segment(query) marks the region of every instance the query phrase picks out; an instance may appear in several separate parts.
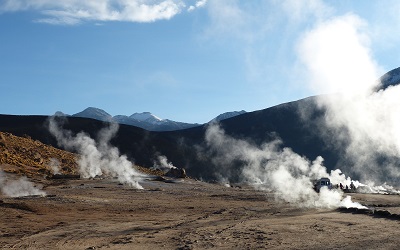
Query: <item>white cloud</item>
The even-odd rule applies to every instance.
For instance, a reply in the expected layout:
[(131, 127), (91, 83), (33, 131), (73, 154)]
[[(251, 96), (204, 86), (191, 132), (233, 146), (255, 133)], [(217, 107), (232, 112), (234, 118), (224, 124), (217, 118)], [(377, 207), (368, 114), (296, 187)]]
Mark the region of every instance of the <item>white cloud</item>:
[(264, 82), (268, 77), (268, 63), (272, 57), (270, 53), (274, 53), (275, 49), (275, 44), (270, 40), (275, 39), (271, 35), (274, 31), (276, 22), (274, 14), (276, 9), (271, 3), (273, 1), (252, 1), (222, 0), (209, 0), (207, 3), (208, 21), (201, 33), (203, 41), (219, 44), (223, 50), (230, 50), (241, 57), (246, 78), (249, 83), (257, 85)]
[(195, 5), (197, 6), (195, 7), (202, 7), (206, 5), (207, 1), (208, 0), (199, 0), (201, 1), (197, 1)]
[(282, 9), (286, 12), (286, 16), (291, 20), (297, 22), (306, 20), (310, 18), (310, 16), (319, 19), (321, 19), (329, 15), (333, 11), (331, 7), (327, 5), (321, 0), (285, 0), (283, 1), (277, 1), (277, 3), (281, 5)]
[(302, 22), (312, 22), (317, 19), (321, 19), (330, 15), (333, 9), (320, 0), (257, 0), (248, 2), (235, 0), (210, 0), (206, 3), (210, 22), (205, 31), (205, 35), (214, 39), (220, 37), (224, 37), (228, 39), (232, 38), (246, 42), (262, 41), (274, 35), (274, 32), (278, 31), (281, 33), (296, 33), (296, 29), (301, 28)]
[(26, 11), (29, 10), (38, 11), (44, 16), (35, 21), (53, 24), (64, 24), (71, 25), (86, 21), (116, 21), (139, 22), (152, 22), (160, 20), (166, 20), (170, 19), (181, 12), (186, 6), (182, 0), (155, 0), (151, 1), (139, 0), (89, 0), (85, 1), (73, 0), (60, 0), (56, 1), (50, 0), (5, 0), (0, 6), (0, 12)]
[(238, 1), (222, 0), (213, 0), (209, 1), (209, 5), (208, 11), (210, 22), (205, 31), (205, 35), (208, 37), (217, 38), (215, 37), (233, 38), (241, 40), (249, 40), (253, 35), (254, 37), (253, 31), (258, 28), (258, 25), (252, 17), (256, 17), (255, 16), (251, 8), (247, 9), (240, 5)]
[(205, 6), (207, 2), (207, 0), (200, 0), (196, 2), (195, 5), (193, 5), (189, 6), (188, 11), (190, 12), (196, 9), (196, 8), (200, 8)]
[(333, 11), (323, 1), (317, 0), (261, 0), (247, 1), (227, 0), (208, 0), (206, 8), (208, 12), (208, 23), (201, 34), (204, 40), (222, 44), (223, 49), (232, 49), (241, 56), (248, 82), (265, 88), (265, 83), (278, 85), (273, 75), (284, 74), (286, 78), (290, 76), (286, 71), (294, 61), (291, 53), (297, 36), (301, 30), (311, 23), (328, 15)]

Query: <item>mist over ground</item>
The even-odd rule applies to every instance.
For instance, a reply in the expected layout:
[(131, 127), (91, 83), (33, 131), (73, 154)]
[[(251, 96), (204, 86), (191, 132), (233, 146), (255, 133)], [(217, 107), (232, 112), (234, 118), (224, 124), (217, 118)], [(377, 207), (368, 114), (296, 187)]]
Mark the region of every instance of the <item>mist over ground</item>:
[[(277, 198), (305, 207), (334, 207), (347, 200), (340, 191), (331, 191), (325, 190), (319, 195), (312, 190), (312, 180), (328, 176), (334, 184), (342, 183), (348, 186), (351, 181), (350, 177), (346, 178), (342, 171), (360, 178), (361, 182), (368, 183), (371, 187), (389, 182), (398, 186), (400, 155), (400, 133), (398, 129), (400, 122), (400, 89), (398, 85), (382, 88), (379, 79), (381, 68), (373, 58), (369, 47), (370, 41), (367, 22), (352, 13), (319, 21), (299, 38), (297, 46), (298, 69), (306, 80), (309, 88), (324, 94), (316, 97), (316, 107), (325, 111), (324, 116), (314, 120), (312, 113), (316, 111), (301, 107), (298, 111), (305, 124), (310, 123), (319, 129), (318, 133), (331, 148), (341, 153), (335, 169), (329, 173), (323, 164), (323, 154), (312, 161), (294, 152), (291, 148), (283, 147), (284, 143), (278, 136), (273, 140), (265, 142), (260, 146), (252, 142), (227, 136), (222, 128), (217, 125), (209, 125), (205, 137), (207, 149), (200, 148), (200, 156), (210, 155), (215, 166), (215, 174), (223, 183), (228, 181), (239, 174), (241, 180), (258, 188), (276, 192)], [(232, 169), (236, 165), (241, 165), (244, 167)]]
[(206, 136), (206, 140), (208, 147), (207, 153), (213, 156), (212, 162), (221, 168), (216, 170), (216, 176), (220, 177), (219, 182), (228, 184), (232, 174), (236, 175), (230, 167), (236, 161), (240, 161), (243, 166), (240, 174), (241, 182), (252, 186), (256, 189), (274, 193), (276, 199), (288, 202), (296, 206), (309, 208), (313, 207), (322, 208), (335, 208), (340, 206), (351, 207), (363, 207), (361, 204), (351, 202), (351, 197), (343, 197), (343, 192), (337, 189), (329, 190), (323, 188), (319, 194), (313, 188), (313, 181), (323, 177), (329, 177), (333, 183), (349, 185), (351, 183), (351, 179), (342, 174), (340, 170), (335, 170), (328, 173), (327, 169), (323, 166), (323, 158), (319, 156), (312, 161), (295, 153), (289, 148), (282, 148), (280, 139), (258, 146), (248, 142), (246, 140), (233, 138), (225, 134), (224, 130), (219, 125), (214, 124), (207, 129)]
[(62, 122), (63, 118), (57, 117), (50, 117), (49, 122), (49, 130), (55, 137), (59, 145), (66, 148), (66, 149), (78, 151), (80, 157), (78, 160), (79, 172), (82, 178), (93, 178), (97, 176), (105, 176), (116, 177), (120, 183), (129, 185), (142, 190), (142, 187), (139, 183), (140, 178), (144, 175), (135, 170), (133, 163), (130, 162), (125, 155), (120, 155), (118, 148), (111, 145), (110, 141), (116, 134), (119, 128), (118, 124), (110, 123), (109, 126), (102, 129), (98, 132), (97, 140), (92, 139), (90, 136), (83, 132), (81, 132), (75, 135), (70, 131), (62, 128)]
[(19, 178), (15, 179), (8, 176), (0, 169), (0, 191), (6, 196), (12, 197), (29, 196), (33, 195), (44, 196), (46, 195), (46, 192), (42, 191), (40, 186), (36, 186), (33, 182), (29, 181), (27, 177), (23, 176)]

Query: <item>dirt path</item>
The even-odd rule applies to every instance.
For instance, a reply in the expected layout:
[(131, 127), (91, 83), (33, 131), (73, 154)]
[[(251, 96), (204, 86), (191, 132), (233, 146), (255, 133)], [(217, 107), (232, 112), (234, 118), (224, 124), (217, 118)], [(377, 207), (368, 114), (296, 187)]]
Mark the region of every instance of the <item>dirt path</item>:
[[(329, 210), (300, 209), (274, 200), (272, 194), (262, 193), (246, 187), (237, 187), (231, 188), (189, 180), (179, 183), (168, 183), (157, 181), (146, 181), (142, 183), (145, 189), (139, 190), (120, 185), (112, 180), (55, 180), (43, 182), (47, 197), (33, 197), (9, 198), (0, 196), (0, 247), (5, 248), (44, 249), (203, 249), (211, 248), (226, 249), (358, 249), (396, 249), (400, 244), (400, 239), (397, 234), (400, 228), (400, 221), (368, 215), (348, 213)], [(355, 194), (353, 198), (367, 205), (397, 210), (400, 206), (400, 195), (369, 195)]]

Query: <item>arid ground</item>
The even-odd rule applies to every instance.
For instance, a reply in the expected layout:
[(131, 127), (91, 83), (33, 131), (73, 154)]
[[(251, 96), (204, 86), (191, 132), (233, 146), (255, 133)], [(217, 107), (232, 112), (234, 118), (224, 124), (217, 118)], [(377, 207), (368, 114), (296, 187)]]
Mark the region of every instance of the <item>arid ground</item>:
[(340, 209), (321, 210), (317, 209), (302, 209), (283, 202), (276, 201), (274, 193), (265, 193), (246, 186), (226, 187), (222, 185), (206, 183), (190, 179), (173, 179), (159, 176), (163, 173), (137, 167), (142, 172), (160, 177), (148, 178), (140, 182), (144, 189), (140, 190), (124, 185), (111, 178), (99, 179), (48, 179), (52, 171), (52, 159), (58, 159), (60, 174), (73, 177), (77, 172), (76, 155), (41, 143), (26, 137), (18, 137), (11, 134), (0, 132), (0, 165), (3, 182), (25, 176), (40, 189), (46, 192), (47, 196), (34, 196), (10, 197), (0, 193), (0, 248), (41, 249), (233, 249), (397, 249), (400, 244), (398, 233), (400, 226), (400, 195), (352, 194), (353, 200), (369, 207), (367, 211)]
[[(109, 179), (79, 180), (43, 180), (38, 179), (34, 182), (42, 184), (47, 197), (33, 196), (14, 198), (0, 196), (0, 247), (5, 248), (42, 249), (204, 249), (212, 248), (227, 249), (398, 249), (400, 242), (398, 235), (400, 220), (395, 216), (386, 213), (374, 214), (360, 214), (350, 211), (305, 209), (297, 208), (285, 203), (275, 201), (273, 194), (260, 192), (244, 186), (228, 187), (186, 179), (178, 182), (157, 180), (147, 180), (141, 183), (145, 189), (139, 190), (118, 184), (115, 180)], [(374, 211), (386, 210), (393, 214), (400, 212), (400, 196), (396, 195), (353, 194), (353, 199), (367, 205)]]

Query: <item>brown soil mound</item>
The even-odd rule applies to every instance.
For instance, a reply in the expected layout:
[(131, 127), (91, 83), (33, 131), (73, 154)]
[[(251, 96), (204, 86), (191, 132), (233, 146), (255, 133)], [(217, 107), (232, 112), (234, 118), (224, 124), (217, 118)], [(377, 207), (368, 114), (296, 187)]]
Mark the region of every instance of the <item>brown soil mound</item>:
[(53, 174), (52, 169), (52, 164), (59, 163), (59, 172), (62, 174), (77, 174), (77, 165), (76, 160), (78, 156), (75, 154), (46, 145), (36, 140), (32, 140), (29, 136), (23, 137), (15, 136), (9, 133), (0, 132), (0, 164), (5, 172), (14, 173), (21, 175), (25, 175), (29, 177), (40, 175), (44, 176)]
[[(52, 165), (55, 163), (59, 163), (59, 174), (66, 175), (78, 175), (78, 165), (76, 161), (78, 159), (79, 155), (67, 151), (61, 150), (45, 144), (37, 140), (33, 140), (28, 136), (22, 137), (16, 136), (10, 133), (0, 132), (0, 166), (5, 172), (12, 173), (29, 177), (44, 177), (53, 175)], [(165, 175), (161, 170), (153, 170), (143, 167), (135, 166), (140, 172), (151, 175)]]

